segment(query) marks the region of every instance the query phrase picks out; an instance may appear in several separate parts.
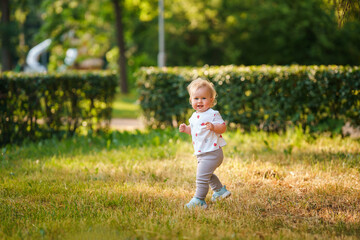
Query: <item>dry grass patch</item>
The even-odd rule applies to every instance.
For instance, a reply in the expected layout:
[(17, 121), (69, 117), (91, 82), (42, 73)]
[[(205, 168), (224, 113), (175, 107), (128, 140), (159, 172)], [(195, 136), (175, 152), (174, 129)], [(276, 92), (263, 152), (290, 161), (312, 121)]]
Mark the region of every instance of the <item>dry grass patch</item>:
[(296, 131), (289, 132), (283, 135), (271, 135), (263, 133), (243, 134), (239, 132), (230, 132), (225, 135), (229, 146), (224, 147), (225, 161), (216, 173), (232, 193), (231, 197), (222, 202), (210, 203), (211, 191), (206, 199), (209, 205), (209, 210), (185, 211), (183, 206), (193, 196), (195, 189), (196, 162), (189, 139), (170, 129), (158, 132), (111, 134), (99, 137), (77, 138), (56, 142), (43, 142), (39, 151), (39, 143), (7, 149), (1, 160), (0, 177), (0, 216), (3, 220), (0, 225), (0, 238), (7, 239), (105, 239), (293, 239), (356, 239), (360, 234), (360, 196), (359, 181), (360, 141), (338, 137), (312, 136)]

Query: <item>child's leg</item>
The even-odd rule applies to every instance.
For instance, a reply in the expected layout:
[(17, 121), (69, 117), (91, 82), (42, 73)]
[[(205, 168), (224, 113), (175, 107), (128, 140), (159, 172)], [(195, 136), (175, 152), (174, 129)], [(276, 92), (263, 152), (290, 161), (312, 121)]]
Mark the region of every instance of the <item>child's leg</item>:
[(218, 177), (214, 174), (212, 174), (212, 175), (209, 182), (210, 186), (212, 190), (216, 190), (221, 189), (223, 185), (222, 184)]
[(213, 174), (216, 168), (220, 166), (223, 160), (223, 153), (221, 149), (215, 151), (207, 153), (202, 154), (198, 156), (198, 163), (196, 181), (196, 192), (194, 197), (204, 200), (209, 190), (209, 183), (212, 189), (221, 189), (222, 185), (217, 176)]

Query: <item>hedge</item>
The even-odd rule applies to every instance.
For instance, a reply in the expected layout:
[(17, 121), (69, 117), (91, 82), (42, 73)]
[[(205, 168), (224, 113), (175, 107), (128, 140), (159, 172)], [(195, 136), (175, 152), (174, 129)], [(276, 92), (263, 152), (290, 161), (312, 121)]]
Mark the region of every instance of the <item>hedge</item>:
[(47, 74), (34, 74), (14, 73), (8, 72), (0, 75), (0, 145), (22, 142), (25, 139), (33, 140), (55, 136), (73, 135), (78, 130), (80, 126), (85, 126), (89, 129), (101, 128), (100, 123), (107, 119), (109, 125), (111, 117), (111, 106), (115, 93), (115, 89), (117, 85), (117, 77), (115, 73), (102, 71), (104, 72), (74, 72)]
[(358, 66), (353, 67), (347, 66), (301, 66), (297, 65), (287, 66), (231, 66), (207, 66), (200, 68), (176, 67), (159, 69), (154, 67), (142, 68), (137, 72), (140, 101), (148, 125), (155, 127), (175, 125), (181, 122), (187, 122), (189, 115), (192, 111), (186, 87), (192, 80), (200, 77), (213, 82), (218, 93), (217, 104), (214, 108), (220, 111), (223, 117), (230, 126), (251, 130), (252, 128), (263, 129), (267, 131), (274, 131), (285, 130), (289, 124), (307, 126), (314, 131), (323, 131), (340, 132), (343, 125), (348, 121), (356, 126), (360, 126), (360, 70)]

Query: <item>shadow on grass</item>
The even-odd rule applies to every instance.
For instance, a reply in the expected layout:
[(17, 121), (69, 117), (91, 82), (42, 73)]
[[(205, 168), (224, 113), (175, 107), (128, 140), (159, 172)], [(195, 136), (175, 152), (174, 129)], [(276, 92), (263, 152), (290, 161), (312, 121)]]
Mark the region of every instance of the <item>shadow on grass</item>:
[(60, 140), (56, 138), (49, 139), (36, 142), (28, 142), (19, 146), (15, 145), (5, 147), (1, 149), (0, 161), (4, 167), (5, 161), (10, 164), (20, 160), (28, 159), (33, 160), (42, 159), (57, 156), (72, 156), (83, 155), (100, 152), (104, 150), (108, 150), (119, 149), (125, 147), (130, 147), (134, 148), (143, 147), (157, 147), (168, 143), (170, 139), (173, 141), (182, 141), (188, 140), (188, 136), (185, 134), (181, 134), (175, 129), (169, 129), (171, 128), (163, 130), (137, 131), (126, 131), (120, 132), (118, 131), (102, 132), (85, 136), (86, 135), (78, 135), (73, 137)]

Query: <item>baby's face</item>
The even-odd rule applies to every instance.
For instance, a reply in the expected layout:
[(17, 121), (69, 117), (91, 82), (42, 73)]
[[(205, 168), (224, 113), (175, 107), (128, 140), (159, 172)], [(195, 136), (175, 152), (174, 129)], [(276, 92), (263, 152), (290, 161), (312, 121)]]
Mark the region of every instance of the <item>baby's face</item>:
[(210, 90), (205, 87), (201, 87), (193, 92), (191, 95), (190, 100), (191, 98), (191, 104), (194, 110), (195, 110), (198, 112), (204, 112), (208, 110), (211, 106), (213, 102), (214, 99), (211, 97), (211, 93)]

